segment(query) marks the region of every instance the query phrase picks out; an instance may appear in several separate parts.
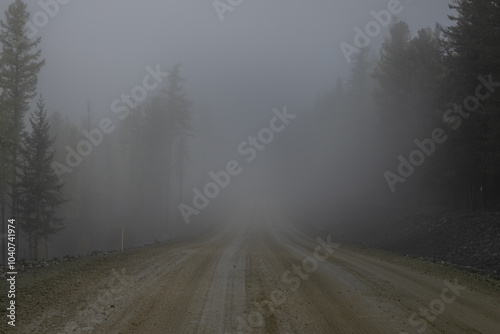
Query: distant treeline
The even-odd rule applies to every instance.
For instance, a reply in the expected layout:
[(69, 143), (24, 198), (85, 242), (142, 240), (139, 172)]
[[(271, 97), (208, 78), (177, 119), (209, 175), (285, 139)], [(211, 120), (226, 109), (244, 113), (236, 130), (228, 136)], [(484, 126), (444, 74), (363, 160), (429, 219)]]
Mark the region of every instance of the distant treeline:
[[(168, 211), (181, 201), (185, 167), (188, 155), (187, 141), (191, 133), (191, 102), (186, 98), (178, 64), (165, 73), (159, 67), (147, 69), (149, 75), (132, 90), (123, 104), (114, 106), (120, 114), (114, 115), (111, 111), (95, 112), (89, 102), (80, 114), (84, 115), (79, 124), (72, 124), (64, 115), (73, 113), (73, 110), (47, 113), (43, 96), (39, 95), (38, 75), (45, 62), (41, 57), (42, 51), (39, 47), (41, 37), (29, 39), (27, 26), (30, 15), (24, 2), (15, 0), (9, 6), (0, 24), (0, 43), (2, 52), (0, 58), (0, 203), (2, 231), (6, 231), (7, 218), (14, 218), (20, 224), (18, 256), (28, 258), (49, 256), (48, 245), (49, 237), (67, 227), (55, 248), (59, 254), (80, 253), (103, 248), (118, 248), (121, 230), (125, 226), (127, 247), (162, 238), (166, 232), (169, 221), (176, 213)], [(36, 108), (31, 114), (29, 128), (25, 122), (30, 106), (37, 96)], [(5, 246), (2, 242), (2, 257), (0, 261), (5, 263)]]
[[(483, 1), (461, 0), (450, 4), (451, 25), (422, 29), (413, 34), (406, 22), (394, 20), (379, 51), (363, 48), (352, 57), (350, 78), (346, 81), (339, 79), (335, 88), (319, 97), (308, 119), (282, 147), (282, 151), (295, 152), (294, 156), (285, 158), (287, 170), (283, 177), (289, 180), (298, 180), (302, 193), (307, 193), (312, 202), (310, 213), (331, 216), (332, 211), (338, 213), (335, 219), (347, 219), (354, 214), (366, 213), (363, 219), (374, 218), (371, 214), (384, 207), (403, 207), (408, 208), (439, 207), (445, 210), (499, 209), (500, 199), (500, 1)], [(307, 173), (307, 177), (300, 177), (301, 173)]]

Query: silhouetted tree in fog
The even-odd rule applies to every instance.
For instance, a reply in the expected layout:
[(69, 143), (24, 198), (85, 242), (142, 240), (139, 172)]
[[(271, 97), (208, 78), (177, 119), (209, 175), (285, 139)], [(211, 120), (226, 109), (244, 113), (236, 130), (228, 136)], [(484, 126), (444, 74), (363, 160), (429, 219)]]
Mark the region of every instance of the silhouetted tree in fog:
[(380, 51), (380, 59), (373, 75), (376, 81), (374, 93), (374, 97), (379, 109), (379, 113), (382, 120), (386, 125), (386, 131), (391, 137), (391, 142), (395, 144), (400, 142), (402, 138), (408, 137), (410, 126), (408, 121), (410, 112), (408, 103), (411, 93), (411, 82), (412, 78), (410, 73), (411, 69), (408, 54), (411, 36), (409, 26), (404, 22), (400, 21), (390, 26), (390, 36), (386, 38)]
[[(191, 130), (191, 107), (192, 103), (186, 96), (183, 85), (184, 79), (180, 75), (180, 64), (177, 64), (170, 70), (167, 78), (168, 84), (166, 89), (162, 92), (167, 113), (169, 120), (167, 124), (166, 153), (168, 161), (168, 168), (165, 174), (166, 193), (165, 204), (165, 219), (169, 220), (169, 208), (171, 207), (170, 190), (172, 184), (171, 180), (172, 172), (176, 164), (179, 169), (176, 172), (180, 179), (180, 187), (182, 187), (183, 171), (185, 165), (184, 162), (187, 158), (188, 154), (186, 138)], [(174, 145), (177, 138), (178, 146), (175, 152)]]
[(130, 116), (121, 124), (120, 129), (122, 144), (129, 161), (129, 183), (133, 184), (131, 197), (137, 197), (131, 200), (130, 217), (135, 216), (142, 217), (146, 214), (153, 224), (149, 227), (154, 238), (167, 230), (170, 217), (168, 209), (171, 205), (174, 182), (171, 177), (183, 175), (183, 171), (187, 157), (187, 139), (191, 129), (190, 125), (191, 117), (190, 113), (191, 103), (186, 97), (182, 83), (184, 79), (180, 76), (180, 65), (176, 65), (169, 72), (166, 82), (166, 86), (142, 104), (135, 110), (131, 110)]
[[(1, 113), (0, 120), (3, 124), (0, 128), (5, 130), (2, 134), (4, 138), (2, 148), (2, 158), (0, 158), (0, 168), (2, 168), (0, 186), (0, 196), (3, 214), (5, 209), (5, 199), (6, 185), (10, 185), (11, 217), (18, 218), (18, 207), (17, 170), (19, 166), (19, 149), (21, 144), (24, 127), (24, 117), (29, 108), (30, 101), (35, 98), (39, 71), (46, 61), (40, 60), (41, 50), (36, 50), (41, 40), (40, 36), (34, 40), (28, 39), (26, 26), (30, 16), (25, 3), (20, 0), (15, 0), (5, 12), (5, 20), (0, 20), (0, 42), (2, 46), (2, 51), (0, 59), (0, 83), (1, 91), (0, 103)], [(4, 231), (5, 218), (2, 218), (2, 226)]]
[(462, 104), (466, 97), (474, 94), (479, 83), (478, 76), (482, 75), (486, 81), (491, 74), (491, 80), (496, 82), (500, 81), (500, 64), (498, 60), (500, 53), (500, 31), (498, 27), (500, 20), (500, 3), (496, 1), (482, 1), (460, 0), (452, 3), (449, 7), (457, 12), (449, 18), (456, 23), (444, 29), (445, 62), (447, 70), (445, 95), (451, 109), (462, 108), (462, 112), (466, 112), (467, 118), (462, 119), (460, 124), (448, 122), (451, 127), (458, 127), (451, 133), (449, 163), (452, 178), (450, 182), (455, 198), (455, 205), (465, 204), (473, 210), (483, 203), (483, 193), (488, 197), (497, 197), (500, 190), (500, 157), (498, 153), (500, 149), (500, 116), (498, 112), (500, 101), (497, 87), (495, 92), (490, 91), (492, 86), (483, 88), (483, 94), (488, 94), (488, 98), (480, 101), (480, 105), (474, 110), (465, 110)]
[(52, 167), (54, 155), (53, 149), (54, 139), (49, 135), (50, 126), (48, 122), (43, 98), (40, 96), (37, 102), (36, 110), (32, 114), (30, 120), (32, 131), (26, 134), (21, 148), (22, 158), (22, 165), (19, 180), (19, 205), (21, 220), (19, 225), (28, 236), (29, 256), (37, 258), (39, 241), (43, 238), (46, 248), (46, 256), (48, 256), (48, 240), (50, 235), (55, 233), (62, 229), (61, 218), (56, 217), (56, 209), (64, 202), (61, 195), (62, 184)]
[(366, 117), (369, 111), (368, 110), (371, 106), (371, 92), (372, 88), (371, 83), (372, 65), (369, 58), (370, 54), (369, 48), (365, 47), (360, 49), (360, 52), (354, 55), (351, 67), (351, 76), (348, 85), (349, 90), (348, 94), (350, 101), (350, 108), (353, 114), (359, 118)]

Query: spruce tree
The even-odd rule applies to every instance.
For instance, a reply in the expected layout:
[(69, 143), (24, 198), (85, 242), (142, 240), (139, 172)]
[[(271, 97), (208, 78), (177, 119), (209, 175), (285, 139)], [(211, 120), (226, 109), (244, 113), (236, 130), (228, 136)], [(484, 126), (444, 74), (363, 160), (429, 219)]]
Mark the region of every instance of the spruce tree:
[[(449, 18), (455, 23), (443, 30), (445, 53), (445, 63), (447, 70), (445, 95), (451, 109), (456, 105), (461, 106), (465, 98), (474, 94), (479, 83), (478, 77), (488, 78), (491, 74), (492, 80), (496, 82), (500, 81), (500, 64), (498, 60), (500, 49), (500, 33), (498, 26), (500, 15), (500, 1), (489, 1), (455, 0), (450, 6), (456, 13)], [(451, 133), (449, 163), (455, 176), (451, 183), (455, 194), (460, 195), (455, 202), (458, 206), (465, 204), (470, 210), (475, 210), (488, 200), (488, 194), (498, 193), (500, 189), (500, 174), (499, 170), (500, 158), (498, 151), (500, 147), (500, 117), (498, 111), (500, 100), (498, 92), (490, 94), (487, 99), (479, 101), (480, 105), (476, 110), (468, 111), (468, 119), (464, 119), (460, 127)]]
[[(18, 211), (18, 205), (17, 201), (18, 195), (16, 174), (19, 162), (19, 148), (21, 144), (24, 127), (24, 117), (29, 108), (30, 101), (36, 96), (38, 74), (45, 61), (40, 59), (42, 50), (35, 50), (39, 45), (41, 38), (39, 37), (34, 40), (29, 40), (26, 26), (30, 16), (25, 3), (21, 0), (15, 0), (5, 12), (5, 21), (0, 20), (0, 42), (2, 46), (0, 61), (1, 112), (2, 116), (1, 122), (6, 129), (2, 142), (9, 141), (8, 157), (1, 158), (8, 161), (8, 168), (12, 171), (4, 175), (11, 175), (7, 181), (11, 187), (11, 217), (16, 218)], [(3, 181), (0, 192), (5, 192)]]
[(385, 125), (386, 131), (390, 134), (391, 142), (396, 143), (409, 138), (410, 125), (407, 121), (410, 112), (408, 106), (408, 102), (411, 92), (411, 73), (410, 60), (408, 55), (411, 37), (409, 26), (404, 21), (400, 21), (391, 25), (390, 32), (390, 36), (385, 40), (380, 51), (380, 59), (378, 64), (375, 69), (373, 76), (376, 81), (376, 85), (374, 91), (374, 98), (379, 110), (379, 114), (381, 119)]
[[(170, 120), (167, 131), (168, 135), (167, 142), (168, 148), (167, 152), (168, 166), (168, 173), (166, 181), (167, 191), (166, 208), (167, 212), (165, 216), (169, 219), (170, 194), (171, 180), (170, 173), (174, 170), (179, 177), (179, 200), (181, 200), (183, 183), (183, 177), (185, 165), (184, 163), (188, 158), (187, 137), (191, 129), (191, 107), (192, 103), (186, 96), (183, 84), (184, 79), (180, 75), (180, 64), (176, 64), (169, 73), (168, 80), (168, 85), (165, 92), (166, 96), (166, 110)], [(178, 145), (175, 150), (173, 146), (177, 138)]]
[(62, 184), (52, 167), (54, 156), (53, 145), (56, 138), (50, 136), (50, 124), (48, 123), (44, 100), (40, 95), (36, 105), (36, 110), (31, 114), (30, 123), (33, 130), (25, 135), (21, 150), (23, 161), (21, 169), (19, 189), (20, 191), (19, 202), (22, 219), (20, 225), (23, 231), (27, 234), (31, 256), (38, 257), (38, 242), (43, 239), (46, 246), (49, 236), (62, 229), (62, 219), (56, 217), (57, 208), (64, 202), (61, 193)]
[[(12, 147), (12, 143), (7, 136), (8, 126), (6, 111), (1, 100), (0, 101), (0, 217), (2, 221), (2, 231), (6, 231), (6, 205), (8, 198), (7, 190), (11, 180), (12, 180), (12, 174), (13, 170), (10, 166), (9, 160)], [(0, 263), (5, 263), (7, 245), (5, 243), (6, 239), (2, 238)]]

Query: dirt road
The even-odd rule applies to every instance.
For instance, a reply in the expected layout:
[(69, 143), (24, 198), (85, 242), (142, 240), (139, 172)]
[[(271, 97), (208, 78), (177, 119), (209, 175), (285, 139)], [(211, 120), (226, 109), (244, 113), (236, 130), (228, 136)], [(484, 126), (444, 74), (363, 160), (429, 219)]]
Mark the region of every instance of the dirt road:
[[(17, 325), (15, 331), (21, 333), (283, 333), (492, 333), (500, 333), (500, 291), (498, 283), (453, 269), (376, 251), (335, 244), (327, 237), (311, 239), (283, 224), (284, 218), (272, 211), (256, 213), (250, 209), (239, 217), (246, 217), (243, 223), (194, 240), (167, 243), (127, 252), (64, 265), (38, 273), (36, 277), (27, 277), (19, 283)], [(2, 330), (13, 333), (2, 321)]]

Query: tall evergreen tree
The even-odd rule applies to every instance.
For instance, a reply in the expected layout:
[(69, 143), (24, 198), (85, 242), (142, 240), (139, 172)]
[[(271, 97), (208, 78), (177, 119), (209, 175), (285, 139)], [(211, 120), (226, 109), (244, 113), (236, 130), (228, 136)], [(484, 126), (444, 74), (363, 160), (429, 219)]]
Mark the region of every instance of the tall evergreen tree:
[(351, 70), (351, 75), (348, 86), (349, 88), (349, 94), (352, 111), (358, 116), (362, 117), (367, 115), (369, 106), (371, 105), (370, 101), (371, 97), (371, 82), (370, 78), (372, 73), (372, 67), (369, 58), (370, 52), (369, 48), (365, 47), (360, 49), (360, 52), (354, 55)]
[(50, 235), (62, 229), (62, 219), (56, 217), (56, 208), (64, 202), (61, 193), (62, 184), (52, 167), (54, 156), (53, 146), (54, 140), (50, 135), (50, 125), (47, 120), (44, 100), (41, 95), (37, 101), (36, 110), (31, 114), (30, 121), (32, 131), (26, 134), (21, 150), (23, 161), (21, 171), (19, 187), (20, 193), (19, 199), (20, 211), (22, 218), (20, 225), (23, 231), (27, 234), (30, 252), (30, 256), (38, 257), (38, 245), (40, 240), (44, 239), (46, 247)]
[[(478, 83), (478, 75), (486, 78), (490, 75), (494, 81), (500, 81), (500, 63), (497, 58), (500, 53), (500, 32), (498, 28), (498, 24), (500, 17), (500, 2), (496, 0), (473, 1), (469, 0), (455, 0), (450, 6), (456, 13), (449, 17), (455, 24), (443, 29), (445, 53), (445, 63), (447, 67), (446, 85), (445, 95), (449, 103), (448, 107), (454, 109), (455, 104), (460, 106), (466, 97), (474, 93)], [(500, 96), (496, 93), (491, 95), (488, 99), (480, 102), (480, 106), (475, 110), (467, 112), (468, 116), (457, 130), (452, 133), (450, 144), (451, 153), (449, 163), (453, 171), (454, 178), (451, 183), (455, 193), (460, 195), (456, 202), (457, 205), (465, 205), (475, 211), (483, 202), (483, 194), (500, 192), (500, 156), (498, 152), (500, 145), (500, 117), (498, 111), (500, 104)]]
[[(2, 221), (2, 231), (6, 231), (6, 205), (8, 198), (7, 190), (12, 178), (13, 169), (11, 168), (10, 159), (12, 145), (12, 141), (7, 137), (8, 125), (6, 111), (1, 100), (0, 101), (0, 217)], [(2, 238), (0, 263), (6, 263), (6, 252), (7, 248), (5, 243), (7, 239)]]
[(40, 36), (34, 40), (29, 40), (26, 26), (30, 16), (25, 3), (21, 0), (15, 0), (5, 12), (5, 21), (0, 20), (0, 42), (2, 46), (2, 51), (0, 59), (0, 81), (3, 118), (2, 122), (8, 126), (5, 136), (11, 143), (9, 154), (9, 168), (13, 169), (12, 178), (9, 182), (11, 186), (11, 206), (12, 216), (16, 218), (18, 211), (18, 196), (16, 170), (19, 166), (19, 148), (21, 144), (24, 127), (24, 117), (29, 107), (29, 103), (36, 95), (37, 82), (38, 74), (45, 61), (40, 59), (42, 50), (35, 51), (41, 41)]
[[(191, 107), (192, 103), (186, 96), (183, 85), (184, 79), (180, 74), (180, 64), (176, 64), (169, 72), (167, 87), (163, 92), (164, 96), (166, 116), (168, 117), (166, 129), (166, 136), (165, 140), (166, 146), (167, 168), (165, 175), (166, 198), (165, 203), (165, 218), (168, 219), (171, 205), (170, 191), (172, 184), (171, 179), (174, 169), (174, 159), (177, 159), (177, 163), (184, 168), (184, 162), (187, 158), (186, 137), (191, 130)], [(174, 157), (174, 145), (177, 138), (179, 138), (180, 148), (177, 153)], [(183, 173), (183, 171), (177, 171), (177, 173)]]
[[(411, 36), (409, 26), (404, 22), (397, 22), (390, 28), (390, 35), (381, 47), (380, 59), (373, 76), (375, 80), (374, 98), (378, 108), (383, 130), (383, 140), (387, 143), (383, 149), (382, 155), (391, 161), (400, 154), (414, 145), (414, 141), (441, 125), (441, 115), (437, 110), (441, 107), (442, 97), (441, 91), (443, 83), (444, 69), (439, 29), (420, 29), (415, 37)], [(440, 164), (431, 158), (432, 162), (427, 163), (419, 171), (406, 186), (406, 200), (414, 201), (421, 201), (425, 199), (424, 195), (427, 191), (431, 191), (439, 177), (442, 168), (436, 168)]]
[(413, 127), (419, 133), (426, 132), (440, 124), (441, 118), (439, 114), (435, 111), (442, 103), (442, 90), (444, 73), (443, 56), (443, 51), (441, 45), (441, 37), (439, 29), (426, 28), (418, 30), (417, 35), (410, 40), (408, 54), (410, 66), (411, 79), (410, 81), (411, 93), (410, 98), (407, 102), (411, 109)]
[[(402, 143), (412, 137), (410, 134), (411, 126), (408, 121), (410, 112), (408, 106), (408, 102), (410, 98), (411, 90), (410, 84), (411, 80), (410, 67), (410, 61), (408, 53), (411, 37), (409, 26), (404, 21), (399, 21), (391, 26), (390, 31), (390, 35), (384, 42), (380, 51), (380, 59), (375, 69), (373, 76), (376, 82), (374, 90), (374, 99), (377, 105), (380, 117), (385, 127), (384, 132), (387, 133), (392, 143)], [(402, 147), (395, 147), (399, 151)]]

